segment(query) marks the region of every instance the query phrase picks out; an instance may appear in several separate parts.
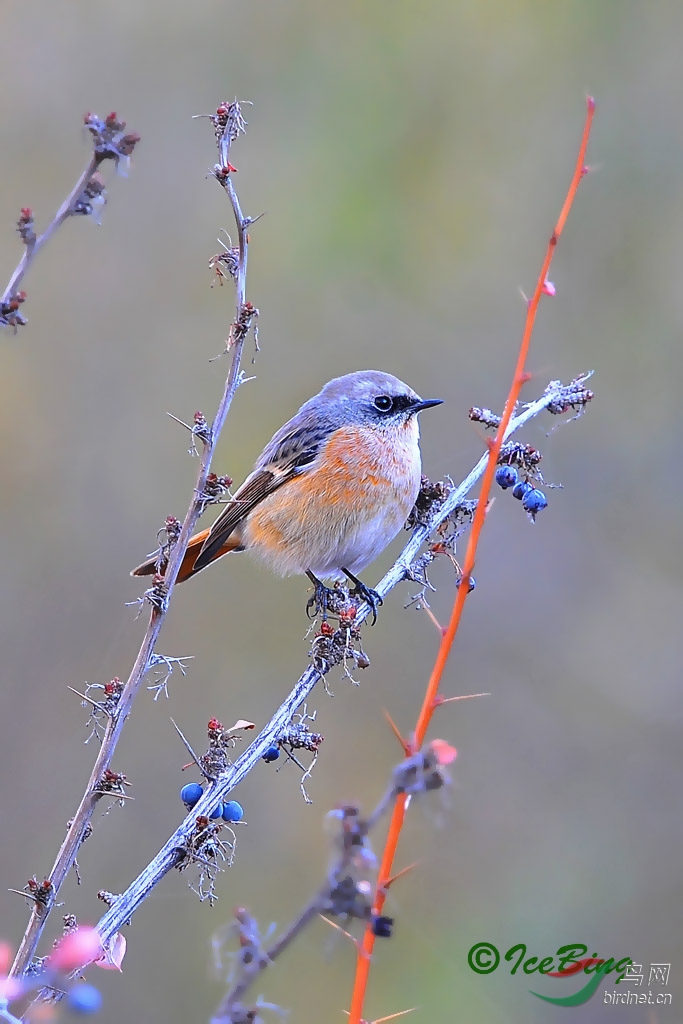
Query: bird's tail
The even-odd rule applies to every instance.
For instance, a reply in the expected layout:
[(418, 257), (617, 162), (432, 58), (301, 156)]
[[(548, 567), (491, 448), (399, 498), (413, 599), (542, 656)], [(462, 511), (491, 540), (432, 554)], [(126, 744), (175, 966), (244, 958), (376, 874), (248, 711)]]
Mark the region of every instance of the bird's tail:
[[(226, 542), (215, 554), (211, 560), (199, 568), (195, 568), (195, 562), (210, 531), (206, 529), (194, 535), (190, 540), (177, 577), (177, 583), (184, 582), (212, 562), (229, 552), (241, 549), (239, 537), (234, 534), (229, 537)], [(141, 576), (152, 575), (157, 572), (164, 572), (167, 564), (165, 559), (158, 561), (158, 552), (132, 570), (131, 576)]]

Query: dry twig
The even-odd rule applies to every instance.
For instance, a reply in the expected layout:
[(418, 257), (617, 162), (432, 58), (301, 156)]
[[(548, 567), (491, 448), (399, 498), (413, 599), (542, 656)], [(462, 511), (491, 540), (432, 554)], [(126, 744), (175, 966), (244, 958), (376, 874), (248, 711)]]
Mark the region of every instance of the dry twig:
[(97, 171), (106, 160), (113, 160), (118, 167), (123, 163), (127, 164), (134, 149), (141, 138), (135, 133), (126, 133), (126, 123), (118, 119), (116, 113), (112, 112), (103, 120), (93, 113), (85, 114), (84, 123), (92, 136), (93, 150), (90, 160), (70, 193), (64, 201), (42, 234), (36, 235), (33, 222), (33, 212), (29, 207), (22, 208), (17, 225), (17, 230), (25, 246), (25, 250), (11, 277), (0, 299), (0, 326), (11, 326), (16, 331), (19, 326), (23, 326), (28, 322), (19, 310), (26, 298), (26, 293), (19, 290), (19, 286), (38, 253), (70, 215), (92, 215), (97, 207), (106, 201), (106, 191), (104, 181)]
[[(155, 663), (155, 646), (164, 621), (182, 559), (204, 504), (204, 496), (216, 443), (241, 380), (240, 360), (249, 327), (258, 311), (245, 299), (248, 240), (246, 229), (251, 220), (244, 216), (228, 172), (221, 181), (230, 201), (237, 226), (240, 254), (236, 288), (236, 316), (230, 330), (231, 358), (223, 393), (213, 423), (201, 437), (202, 446), (199, 469), (193, 497), (170, 555), (164, 577), (155, 578), (155, 586), (146, 595), (152, 606), (149, 623), (136, 659), (114, 709), (107, 719), (100, 749), (82, 798), (48, 877), (54, 892), (58, 892), (74, 862), (101, 793), (100, 781), (109, 770), (118, 740), (146, 673)], [(245, 128), (238, 102), (221, 104), (214, 119), (222, 167), (229, 166), (230, 145)], [(41, 910), (35, 905), (12, 967), (12, 976), (22, 976), (27, 969), (35, 952), (50, 909)]]

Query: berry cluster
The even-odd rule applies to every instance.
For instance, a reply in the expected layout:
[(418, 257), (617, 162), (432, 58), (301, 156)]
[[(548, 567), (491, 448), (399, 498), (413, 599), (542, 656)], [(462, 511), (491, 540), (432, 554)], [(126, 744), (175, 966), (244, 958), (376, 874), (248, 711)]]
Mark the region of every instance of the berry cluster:
[(544, 492), (537, 488), (527, 479), (520, 478), (519, 472), (515, 466), (510, 464), (498, 465), (495, 476), (496, 483), (504, 490), (512, 489), (513, 497), (522, 501), (522, 506), (532, 519), (535, 519), (536, 514), (546, 508), (548, 503)]
[[(219, 803), (208, 816), (210, 820), (216, 820), (221, 818), (228, 823), (235, 823), (241, 821), (244, 815), (244, 811), (241, 805), (236, 800), (231, 800), (224, 803)], [(182, 787), (180, 794), (180, 798), (188, 810), (191, 810), (197, 803), (203, 794), (203, 787), (198, 783), (189, 783)]]

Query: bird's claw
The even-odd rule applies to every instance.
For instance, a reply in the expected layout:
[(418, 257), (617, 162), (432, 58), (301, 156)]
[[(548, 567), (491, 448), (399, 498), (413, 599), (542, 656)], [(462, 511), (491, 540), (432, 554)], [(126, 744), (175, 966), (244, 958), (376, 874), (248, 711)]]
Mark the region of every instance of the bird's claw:
[(308, 600), (306, 606), (306, 613), (308, 618), (312, 619), (320, 615), (325, 622), (331, 606), (331, 600), (334, 595), (334, 591), (330, 588), (326, 587), (321, 581), (315, 579), (313, 593)]
[(365, 585), (362, 581), (347, 570), (343, 569), (343, 571), (347, 577), (354, 585), (350, 592), (350, 596), (365, 602), (370, 606), (372, 613), (372, 626), (377, 622), (377, 608), (383, 604), (383, 599), (377, 591)]
[[(343, 609), (345, 602), (345, 591), (337, 585), (332, 588), (326, 587), (312, 572), (307, 573), (313, 585), (314, 590), (306, 605), (306, 612), (309, 619), (321, 615), (323, 622), (327, 620), (328, 612), (339, 614)], [(342, 571), (353, 585), (348, 596), (358, 601), (364, 601), (370, 606), (372, 613), (372, 624), (376, 624), (378, 607), (383, 604), (383, 599), (377, 591), (368, 587), (354, 575), (342, 567)]]

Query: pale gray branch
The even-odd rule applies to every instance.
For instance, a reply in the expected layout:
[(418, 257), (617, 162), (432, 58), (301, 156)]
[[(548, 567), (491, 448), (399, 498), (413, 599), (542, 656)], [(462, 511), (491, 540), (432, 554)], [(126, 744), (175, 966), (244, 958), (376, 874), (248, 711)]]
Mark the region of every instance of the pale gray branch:
[[(104, 773), (110, 766), (119, 738), (145, 675), (149, 669), (183, 557), (204, 505), (202, 498), (216, 444), (240, 380), (240, 360), (247, 332), (231, 329), (231, 360), (223, 392), (212, 427), (204, 439), (194, 496), (189, 506), (177, 541), (171, 551), (163, 580), (163, 599), (153, 605), (148, 626), (136, 659), (116, 706), (107, 722), (101, 746), (84, 793), (49, 875), (55, 897), (73, 864), (101, 793), (97, 789)], [(11, 970), (12, 976), (21, 976), (26, 970), (35, 952), (51, 908), (35, 904)], [(245, 290), (248, 240), (243, 216), (234, 190), (231, 185), (228, 193), (236, 220), (240, 247), (235, 320), (233, 327), (242, 321), (246, 304)]]
[(17, 266), (11, 276), (8, 284), (0, 300), (0, 306), (5, 304), (15, 293), (33, 261), (38, 253), (61, 225), (71, 214), (75, 204), (98, 167), (99, 157), (94, 153), (87, 166), (79, 178), (71, 192), (64, 201), (43, 233), (36, 238), (32, 245), (27, 246)]

